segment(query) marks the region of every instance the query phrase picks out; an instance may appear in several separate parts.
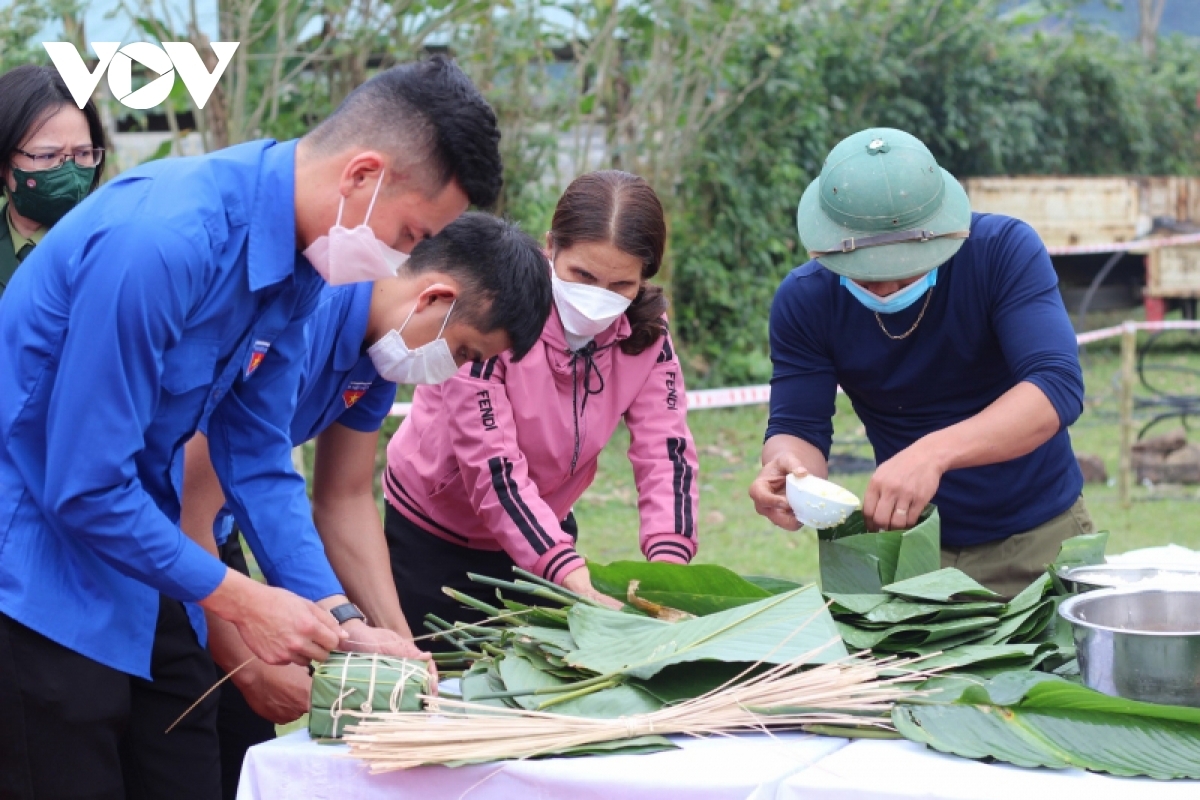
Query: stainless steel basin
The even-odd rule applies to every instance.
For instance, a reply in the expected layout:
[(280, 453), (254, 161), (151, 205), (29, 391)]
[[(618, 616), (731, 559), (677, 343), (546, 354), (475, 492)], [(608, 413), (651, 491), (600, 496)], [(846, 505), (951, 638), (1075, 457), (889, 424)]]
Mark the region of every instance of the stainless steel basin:
[(1060, 615), (1072, 624), (1081, 675), (1087, 686), (1110, 695), (1157, 703), (1200, 707), (1200, 589), (1177, 589), (1142, 585), (1119, 589), (1104, 589), (1077, 595), (1064, 601), (1059, 608)]
[(1070, 589), (1077, 591), (1089, 591), (1100, 588), (1121, 588), (1148, 581), (1171, 584), (1171, 588), (1193, 588), (1200, 589), (1200, 570), (1170, 567), (1148, 566), (1129, 566), (1117, 564), (1100, 564), (1096, 565), (1071, 567), (1060, 571), (1059, 576)]

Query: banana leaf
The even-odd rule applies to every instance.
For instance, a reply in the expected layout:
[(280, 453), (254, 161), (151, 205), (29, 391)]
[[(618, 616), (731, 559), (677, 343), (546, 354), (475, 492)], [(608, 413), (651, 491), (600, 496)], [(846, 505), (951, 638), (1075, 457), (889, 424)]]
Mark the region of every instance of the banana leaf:
[(902, 625), (892, 626), (880, 631), (866, 631), (840, 622), (836, 623), (845, 643), (855, 649), (870, 649), (887, 645), (919, 645), (950, 639), (966, 633), (986, 631), (996, 626), (996, 620), (991, 617), (976, 617), (934, 624), (920, 625)]
[(595, 743), (566, 749), (553, 754), (556, 757), (571, 757), (595, 755), (633, 755), (654, 753), (668, 750), (679, 749), (679, 746), (666, 737), (654, 735), (649, 735), (628, 739)]
[(1055, 610), (1055, 603), (1051, 600), (1045, 600), (1040, 603), (1015, 615), (1002, 619), (994, 631), (986, 638), (981, 640), (981, 644), (1000, 644), (1010, 642), (1019, 643), (1035, 631), (1039, 631), (1045, 627)]
[(1105, 563), (1105, 550), (1109, 534), (1106, 530), (1093, 534), (1085, 534), (1065, 540), (1060, 547), (1060, 551), (1054, 563), (1055, 567), (1087, 566)]
[(954, 701), (922, 705), (898, 704), (893, 711), (893, 722), (901, 735), (936, 749), (970, 758), (992, 758), (1027, 767), (1080, 768), (1123, 776), (1147, 776), (1160, 779), (1200, 777), (1200, 709), (1160, 705), (1111, 697), (1049, 674), (1009, 672), (982, 683), (967, 681), (944, 683), (937, 697)]
[(597, 590), (626, 603), (630, 581), (638, 581), (637, 596), (652, 603), (702, 616), (737, 607), (771, 596), (772, 592), (745, 579), (728, 569), (715, 565), (686, 565), (655, 562), (620, 561), (605, 565), (588, 564), (593, 585)]
[(1088, 688), (1080, 684), (1044, 673), (1026, 673), (1014, 672), (1005, 674), (981, 684), (966, 685), (956, 701), (969, 704), (988, 704), (1040, 709), (1061, 709), (1132, 715), (1188, 722), (1200, 725), (1200, 708), (1158, 704), (1111, 696)]
[(976, 759), (991, 758), (1025, 767), (1080, 768), (1122, 776), (1146, 776), (1159, 779), (1200, 778), (1200, 726), (1187, 722), (1084, 711), (1041, 710), (987, 706), (939, 705), (925, 706), (898, 705), (893, 712), (893, 723), (903, 736), (941, 751)]
[(905, 598), (926, 601), (947, 602), (956, 597), (993, 598), (1000, 596), (978, 583), (956, 568), (949, 567), (940, 569), (882, 587), (885, 591)]
[(504, 598), (498, 590), (496, 593), (505, 608), (509, 611), (521, 611), (520, 615), (513, 614), (510, 618), (517, 622), (533, 626), (541, 626), (563, 630), (567, 628), (565, 618), (560, 612), (540, 607), (520, 603)]
[(920, 661), (915, 667), (924, 670), (951, 668), (962, 670), (970, 666), (972, 675), (982, 670), (998, 669), (1009, 670), (1025, 670), (1032, 669), (1054, 652), (1055, 648), (1051, 645), (1024, 644), (1014, 645), (994, 645), (969, 644), (955, 647), (950, 651)]
[(1019, 594), (1006, 604), (1000, 616), (1006, 617), (1020, 613), (1038, 604), (1052, 588), (1052, 583), (1049, 574), (1043, 574), (1023, 590)]
[(901, 599), (893, 599), (866, 612), (863, 618), (866, 622), (893, 623), (942, 622), (965, 617), (999, 615), (1005, 608), (1004, 604), (986, 601), (952, 604), (918, 603)]
[(544, 649), (546, 644), (551, 646), (556, 650), (564, 653), (576, 650), (577, 644), (569, 631), (537, 626), (520, 626), (512, 629), (513, 636), (519, 639), (526, 638), (536, 643)]
[(580, 648), (566, 658), (569, 664), (603, 675), (624, 675), (645, 680), (671, 664), (707, 660), (742, 663), (780, 663), (811, 653), (810, 663), (826, 663), (848, 656), (819, 592), (812, 586), (709, 615), (674, 624), (577, 603), (569, 613), (571, 633)]
[[(574, 757), (600, 755), (639, 755), (679, 749), (678, 745), (665, 737), (653, 735), (591, 744), (568, 748), (535, 757), (542, 758)], [(486, 763), (495, 763), (495, 758), (480, 758), (448, 762), (444, 765), (451, 768)]]
[(579, 672), (567, 666), (563, 660), (544, 650), (531, 640), (520, 638), (510, 640), (512, 651), (530, 661), (538, 669), (551, 675), (570, 681), (579, 680)]
[[(748, 671), (745, 663), (728, 663), (713, 661), (699, 661), (668, 666), (648, 679), (632, 681), (651, 694), (664, 704), (670, 704), (698, 697), (718, 688)], [(754, 675), (768, 668), (764, 666), (750, 671), (746, 677)]]
[(916, 526), (908, 530), (868, 533), (862, 511), (854, 511), (845, 522), (832, 528), (818, 531), (819, 560), (822, 590), (828, 593), (849, 594), (877, 594), (886, 585), (935, 570), (940, 566), (940, 520), (936, 508), (930, 504), (923, 512)]
[(741, 576), (748, 582), (765, 590), (770, 594), (781, 594), (801, 587), (805, 584), (798, 583), (790, 580), (766, 576)]
[[(661, 709), (662, 703), (640, 687), (622, 684), (554, 704), (549, 710), (566, 715), (603, 719), (652, 712)], [(510, 654), (499, 660), (499, 670), (506, 692), (534, 692), (538, 690), (557, 690), (572, 682), (554, 676), (536, 667), (535, 663), (521, 655)], [(523, 694), (513, 698), (519, 706), (528, 710), (539, 710), (541, 704), (558, 696), (554, 694)]]
[(826, 597), (833, 601), (832, 613), (844, 612), (858, 614), (867, 614), (876, 608), (888, 602), (890, 598), (885, 594), (852, 594), (826, 593)]
[(512, 698), (497, 698), (488, 696), (506, 691), (504, 683), (497, 669), (492, 669), (492, 664), (486, 664), (482, 662), (476, 662), (471, 668), (464, 673), (460, 680), (460, 695), (465, 701), (503, 708), (518, 708), (519, 706)]

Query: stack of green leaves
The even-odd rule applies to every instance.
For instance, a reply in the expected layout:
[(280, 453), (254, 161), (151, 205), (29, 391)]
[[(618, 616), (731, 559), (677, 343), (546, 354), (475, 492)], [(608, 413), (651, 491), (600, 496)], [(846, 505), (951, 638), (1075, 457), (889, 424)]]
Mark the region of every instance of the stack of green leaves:
[[(492, 607), (448, 589), (447, 593), (495, 618), (494, 624), (450, 626), (435, 618), (429, 622), (461, 650), (459, 656), (439, 657), (439, 665), (450, 666), (454, 657), (469, 665), (461, 677), (462, 699), (491, 705), (601, 718), (610, 718), (654, 711), (664, 705), (700, 696), (745, 672), (756, 664), (780, 664), (798, 659), (810, 664), (830, 663), (848, 656), (817, 587), (787, 587), (784, 583), (767, 581), (775, 593), (720, 567), (621, 562), (592, 568), (595, 583), (629, 599), (630, 585), (647, 587), (632, 598), (643, 604), (666, 606), (685, 613), (672, 622), (656, 619), (628, 606), (623, 612), (607, 609), (526, 573), (512, 583), (478, 576), (474, 579), (497, 588), (502, 607)], [(551, 607), (528, 606), (511, 599), (525, 594)]]
[(1200, 777), (1200, 709), (1153, 704), (1112, 697), (1048, 674), (1011, 672), (983, 682), (965, 677), (935, 679), (922, 687), (934, 693), (919, 704), (896, 704), (891, 715), (896, 729), (905, 737), (938, 750), (973, 759), (994, 759), (1027, 767), (1078, 768), (1124, 776), (1147, 776), (1160, 779)]
[[(1050, 573), (1042, 575), (1014, 598), (1007, 601), (955, 568), (940, 568), (940, 520), (933, 506), (926, 509), (917, 526), (908, 530), (867, 533), (861, 512), (856, 512), (839, 527), (819, 532), (822, 585), (843, 640), (851, 650), (868, 650), (876, 655), (935, 656), (921, 663), (921, 669), (950, 668), (985, 676), (1009, 670), (1059, 667), (1073, 657), (1068, 626), (1056, 624), (1057, 605), (1061, 599)], [(1070, 540), (1060, 557), (1063, 563), (1095, 563), (1102, 560), (1106, 533)]]
[(878, 595), (884, 586), (934, 571), (940, 567), (940, 518), (936, 508), (931, 505), (924, 510), (915, 526), (906, 530), (868, 532), (863, 514), (856, 510), (842, 524), (817, 531), (821, 586), (826, 593)]

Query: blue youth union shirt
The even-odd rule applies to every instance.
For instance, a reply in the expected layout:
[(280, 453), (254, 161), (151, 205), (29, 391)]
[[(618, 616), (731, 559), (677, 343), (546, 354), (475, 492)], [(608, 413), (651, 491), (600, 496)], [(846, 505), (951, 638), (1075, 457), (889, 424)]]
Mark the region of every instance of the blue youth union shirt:
[(943, 545), (960, 547), (1002, 539), (1035, 528), (1070, 508), (1082, 493), (1082, 475), (1073, 454), (1067, 428), (1082, 413), (1083, 383), (1075, 336), (1057, 288), (1057, 276), (1039, 236), (1024, 222), (999, 215), (973, 214), (969, 239), (941, 268), (926, 309), (924, 298), (901, 312), (879, 316), (893, 335), (903, 334), (925, 313), (911, 335), (898, 341), (886, 337), (876, 317), (839, 284), (839, 277), (813, 260), (792, 271), (778, 289), (771, 312), (770, 335), (773, 370), (770, 415), (766, 437), (787, 433), (809, 442), (828, 457), (833, 432), (836, 386), (842, 385), (865, 429), (880, 464), (923, 436), (976, 415), (1018, 383), (1029, 382), (1042, 390), (1059, 415), (1060, 431), (1028, 455), (1002, 463), (946, 472), (933, 501), (940, 509)]
[(125, 173), (97, 191), (49, 232), (0, 299), (0, 523), (0, 612), (90, 659), (147, 679), (160, 593), (186, 602), (202, 599), (216, 588), (227, 570), (178, 528), (183, 447), (204, 414), (221, 422), (213, 462), (230, 504), (273, 582), (314, 600), (341, 592), (312, 524), (303, 482), (291, 469), (289, 432), (304, 349), (304, 327), (325, 283), (296, 251), (293, 208), (295, 144), (260, 140), (199, 158), (162, 160)]
[(380, 377), (364, 348), (373, 284), (365, 282), (325, 289), (316, 310), (306, 325), (307, 358), (300, 384), (297, 411), (290, 428), (293, 445), (313, 439), (335, 422), (359, 432), (378, 432), (396, 397), (396, 385)]
[[(371, 360), (363, 351), (373, 286), (370, 281), (335, 287), (325, 287), (316, 309), (305, 326), (304, 362), (299, 381), (296, 409), (290, 427), (291, 443), (296, 446), (312, 440), (335, 422), (360, 432), (371, 433), (379, 430), (395, 399), (396, 385), (380, 377)], [(223, 510), (214, 522), (214, 534), (218, 543), (226, 541), (231, 531), (233, 520), (227, 509)], [(210, 439), (217, 433), (210, 420), (201, 423), (201, 428)]]

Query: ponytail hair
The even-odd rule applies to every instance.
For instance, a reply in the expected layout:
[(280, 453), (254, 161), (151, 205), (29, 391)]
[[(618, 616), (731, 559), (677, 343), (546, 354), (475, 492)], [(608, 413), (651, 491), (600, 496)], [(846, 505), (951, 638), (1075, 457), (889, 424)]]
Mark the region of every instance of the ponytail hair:
[(625, 314), (631, 326), (631, 335), (620, 344), (620, 349), (628, 355), (637, 355), (652, 346), (666, 331), (665, 315), (667, 304), (662, 288), (646, 281), (656, 275), (661, 267), (667, 236), (663, 207), (654, 191), (643, 178), (619, 170), (604, 170), (581, 175), (570, 184), (556, 206), (550, 232), (554, 249), (568, 249), (576, 244), (607, 243), (642, 261), (641, 287)]

